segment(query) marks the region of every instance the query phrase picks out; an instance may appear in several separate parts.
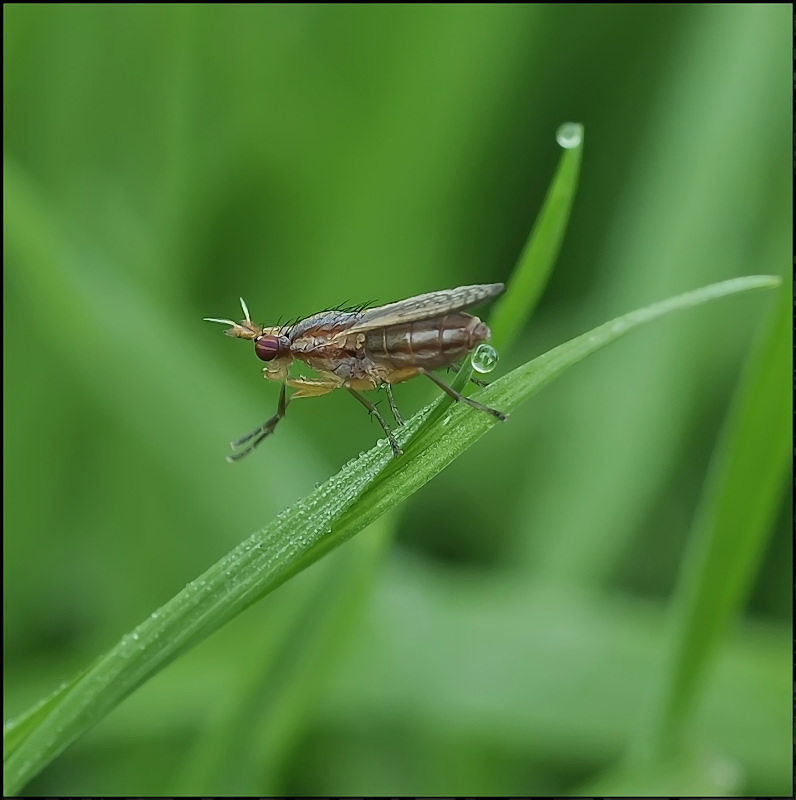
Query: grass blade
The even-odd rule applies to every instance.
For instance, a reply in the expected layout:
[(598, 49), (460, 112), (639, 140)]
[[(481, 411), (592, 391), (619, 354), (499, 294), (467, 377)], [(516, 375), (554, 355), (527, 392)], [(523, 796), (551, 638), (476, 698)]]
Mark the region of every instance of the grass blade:
[[(459, 403), (444, 422), (429, 432), (412, 456), (394, 460), (385, 441), (348, 465), (300, 502), (278, 515), (267, 527), (247, 539), (149, 617), (47, 704), (46, 715), (38, 716), (35, 728), (27, 714), (28, 734), (5, 756), (5, 793), (15, 794), (74, 740), (101, 719), (137, 687), (187, 649), (201, 641), (247, 607), (366, 526), (430, 480), (495, 424), (495, 419)], [(780, 279), (769, 276), (751, 276), (718, 283), (633, 311), (559, 346), (504, 376), (477, 395), (480, 401), (511, 411), (582, 359), (638, 327), (671, 312), (741, 292), (776, 286)], [(433, 408), (433, 404), (419, 412), (396, 434), (400, 444), (409, 438)], [(18, 737), (18, 724), (12, 721), (6, 728), (5, 737)]]
[(714, 457), (695, 523), (674, 603), (673, 616), (675, 640), (665, 686), (662, 708), (654, 735), (656, 754), (661, 758), (670, 756), (683, 737), (683, 731), (710, 661), (715, 656), (728, 625), (739, 612), (755, 576), (781, 502), (790, 456), (792, 433), (789, 382), (791, 314), (790, 300), (784, 292), (750, 354)]
[(513, 272), (507, 282), (508, 290), (497, 302), (490, 323), (492, 334), (492, 344), (499, 350), (510, 346), (535, 308), (545, 288), (561, 247), (578, 184), (583, 145), (583, 127), (573, 122), (559, 128), (559, 140), (564, 127), (571, 128), (570, 142), (562, 154), (556, 173), (545, 198), (544, 203)]
[[(508, 349), (532, 314), (543, 292), (553, 268), (565, 234), (571, 208), (577, 188), (583, 144), (583, 125), (568, 123), (559, 129), (558, 138), (562, 141), (562, 132), (568, 132), (567, 144), (538, 216), (508, 281), (506, 292), (497, 301), (489, 322), (492, 333), (491, 344), (498, 349)], [(416, 433), (415, 439), (420, 439), (443, 417), (454, 400), (446, 395)], [(458, 392), (464, 393), (473, 372), (470, 358), (466, 358), (450, 385)], [(413, 439), (409, 447), (415, 447)]]

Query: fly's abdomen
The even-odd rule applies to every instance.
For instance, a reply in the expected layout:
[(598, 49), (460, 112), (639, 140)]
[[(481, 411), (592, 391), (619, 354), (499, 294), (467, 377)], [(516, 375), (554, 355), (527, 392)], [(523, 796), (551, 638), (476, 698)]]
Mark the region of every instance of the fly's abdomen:
[(372, 361), (397, 368), (418, 367), (430, 370), (445, 367), (462, 359), (479, 343), (489, 339), (491, 330), (479, 319), (469, 314), (455, 313), (442, 317), (380, 328), (366, 332), (365, 349)]

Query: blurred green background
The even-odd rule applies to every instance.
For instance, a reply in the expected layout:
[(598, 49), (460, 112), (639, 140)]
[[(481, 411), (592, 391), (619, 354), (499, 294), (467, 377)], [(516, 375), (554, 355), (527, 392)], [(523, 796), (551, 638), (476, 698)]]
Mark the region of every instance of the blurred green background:
[[(431, 290), (507, 279), (560, 158), (554, 130), (568, 119), (585, 124), (586, 140), (580, 188), (556, 272), (535, 318), (496, 375), (621, 312), (717, 280), (750, 273), (789, 274), (791, 251), (791, 9), (789, 5), (550, 5), (446, 6), (4, 6), (4, 597), (6, 718), (16, 715), (89, 663), (215, 560), (380, 437), (378, 426), (343, 393), (295, 403), (275, 437), (242, 464), (226, 464), (227, 443), (274, 413), (279, 389), (264, 382), (250, 346), (230, 340), (201, 317), (238, 317), (241, 294), (260, 323), (302, 316), (345, 302), (392, 301)], [(575, 794), (622, 760), (652, 715), (667, 651), (666, 612), (712, 452), (750, 343), (777, 300), (769, 293), (726, 300), (656, 324), (586, 361), (493, 431), (406, 504), (270, 596), (150, 681), (44, 771), (27, 790), (35, 794)], [(753, 796), (791, 793), (791, 546), (789, 497), (781, 486), (781, 511), (745, 608), (706, 677), (689, 731), (728, 786)], [(395, 391), (407, 417), (434, 395), (415, 381)]]

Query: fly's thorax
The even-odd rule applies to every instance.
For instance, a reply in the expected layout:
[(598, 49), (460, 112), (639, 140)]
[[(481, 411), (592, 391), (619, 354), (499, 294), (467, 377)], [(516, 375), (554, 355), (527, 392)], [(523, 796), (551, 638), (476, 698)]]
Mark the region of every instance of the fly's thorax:
[(361, 312), (357, 312), (337, 310), (331, 310), (315, 314), (289, 326), (285, 331), (292, 344), (303, 347), (303, 342), (310, 341), (326, 341), (355, 324), (358, 319), (362, 316)]
[(491, 330), (478, 318), (462, 312), (457, 312), (440, 317), (381, 328), (366, 332), (365, 349), (369, 357), (376, 363), (387, 364), (398, 369), (412, 367), (435, 369), (448, 366), (462, 359), (478, 344), (489, 339)]
[[(293, 341), (291, 349), (292, 355), (306, 364), (312, 369), (323, 374), (332, 373), (342, 380), (369, 378), (373, 364), (366, 354), (364, 346), (366, 338), (365, 333), (354, 333), (347, 336), (338, 335), (330, 338), (305, 336)], [(380, 382), (375, 381), (374, 386)]]

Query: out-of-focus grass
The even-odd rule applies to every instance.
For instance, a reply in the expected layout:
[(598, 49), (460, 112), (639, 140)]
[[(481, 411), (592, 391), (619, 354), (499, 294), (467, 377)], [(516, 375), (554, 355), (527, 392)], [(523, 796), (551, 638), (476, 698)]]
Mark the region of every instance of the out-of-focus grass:
[(705, 491), (696, 519), (691, 544), (684, 561), (675, 619), (676, 638), (660, 723), (657, 730), (657, 747), (662, 754), (672, 751), (683, 736), (687, 716), (711, 658), (747, 595), (774, 527), (791, 456), (792, 416), (784, 367), (791, 359), (792, 299), (782, 293), (750, 355), (713, 461)]
[[(505, 279), (536, 215), (558, 156), (552, 133), (564, 119), (583, 120), (590, 139), (577, 201), (555, 274), (528, 335), (501, 357), (504, 370), (630, 307), (734, 275), (785, 271), (791, 256), (791, 20), (786, 6), (152, 7), (4, 6), (5, 171), (29, 200), (4, 214), (24, 214), (38, 264), (22, 271), (12, 241), (4, 242), (4, 459), (6, 709), (12, 717), (74, 674), (255, 528), (325, 479), (380, 435), (349, 398), (333, 396), (291, 405), (290, 417), (257, 458), (230, 468), (225, 443), (272, 414), (277, 392), (264, 384), (249, 350), (220, 336), (200, 318), (233, 314), (240, 294), (263, 322), (302, 315), (345, 301), (387, 301), (438, 288)], [(649, 330), (588, 361), (511, 418), (511, 435), (487, 437), (407, 504), (398, 530), (403, 551), (366, 557), (367, 531), (165, 670), (46, 770), (28, 790), (41, 794), (163, 794), (175, 779), (198, 791), (215, 762), (234, 761), (251, 786), (279, 793), (463, 793), (566, 794), (609, 768), (650, 721), (669, 657), (663, 614), (730, 397), (767, 300), (752, 297), (712, 306)], [(687, 733), (730, 762), (748, 795), (790, 792), (790, 578), (768, 557), (758, 573), (754, 604), (704, 675), (704, 695)], [(342, 678), (321, 634), (315, 661), (300, 652), (302, 627), (324, 617), (336, 578), (364, 588), (337, 618)], [(236, 741), (236, 708), (278, 708), (283, 724), (269, 730), (268, 714), (249, 723), (275, 755), (261, 768), (261, 752)], [(246, 694), (279, 686), (279, 674), (305, 670), (286, 697), (247, 706)], [(398, 403), (409, 417), (427, 395), (412, 384), (399, 388)], [(788, 554), (789, 526), (778, 525), (773, 552)], [(344, 566), (362, 552), (358, 580)]]

